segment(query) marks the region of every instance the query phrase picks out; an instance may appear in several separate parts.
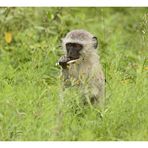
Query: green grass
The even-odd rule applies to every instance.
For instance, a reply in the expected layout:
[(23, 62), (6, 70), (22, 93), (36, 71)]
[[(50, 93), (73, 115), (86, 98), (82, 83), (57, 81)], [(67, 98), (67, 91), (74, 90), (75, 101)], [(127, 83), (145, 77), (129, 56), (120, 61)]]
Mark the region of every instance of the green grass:
[[(0, 123), (0, 141), (35, 140), (43, 141), (48, 140), (96, 140), (100, 141), (115, 140), (148, 140), (148, 8), (6, 8), (0, 8), (0, 33)], [(106, 83), (106, 100), (104, 109), (100, 110), (98, 107), (82, 106), (79, 93), (73, 88), (69, 88), (64, 91), (61, 89), (60, 69), (54, 65), (61, 55), (62, 51), (59, 46), (61, 38), (71, 29), (82, 28), (94, 33), (99, 39), (99, 52), (107, 82)], [(4, 36), (6, 32), (12, 33), (12, 39), (11, 43), (7, 43)]]

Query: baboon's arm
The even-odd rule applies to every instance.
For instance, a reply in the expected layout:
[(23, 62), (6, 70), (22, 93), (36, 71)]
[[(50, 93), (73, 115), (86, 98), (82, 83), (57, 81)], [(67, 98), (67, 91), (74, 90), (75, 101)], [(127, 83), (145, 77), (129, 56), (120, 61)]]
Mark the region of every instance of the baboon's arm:
[(69, 72), (67, 63), (69, 60), (70, 59), (65, 56), (67, 55), (62, 56), (59, 60), (58, 63), (62, 68), (62, 76), (64, 80), (67, 80), (69, 77)]

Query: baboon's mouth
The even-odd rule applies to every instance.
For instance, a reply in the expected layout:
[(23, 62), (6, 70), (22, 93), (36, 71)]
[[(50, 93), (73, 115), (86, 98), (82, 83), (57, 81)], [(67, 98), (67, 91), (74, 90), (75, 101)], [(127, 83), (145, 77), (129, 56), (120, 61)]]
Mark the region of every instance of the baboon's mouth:
[(67, 61), (67, 64), (71, 64), (76, 62), (78, 59), (79, 58), (75, 59), (74, 59)]
[(60, 61), (56, 64), (62, 66), (64, 68), (68, 67), (66, 66), (68, 65), (73, 64), (80, 58), (73, 58), (65, 56), (64, 58), (60, 60)]
[(75, 63), (79, 58), (79, 57), (74, 58), (72, 57), (67, 57), (67, 59), (66, 63), (69, 64)]

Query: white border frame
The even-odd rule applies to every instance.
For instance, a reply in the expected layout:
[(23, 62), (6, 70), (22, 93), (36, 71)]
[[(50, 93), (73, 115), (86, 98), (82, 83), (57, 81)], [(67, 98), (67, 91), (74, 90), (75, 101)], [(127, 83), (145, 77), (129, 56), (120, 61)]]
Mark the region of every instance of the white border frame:
[(0, 0), (0, 6), (22, 6), (29, 7), (27, 6), (39, 7), (60, 7), (58, 6), (67, 7), (73, 7), (71, 6), (78, 7), (78, 6), (85, 7), (118, 7), (148, 7), (148, 0)]
[[(90, 7), (148, 7), (148, 0), (0, 0), (0, 7), (45, 7)], [(132, 147), (137, 148), (141, 147), (143, 148), (147, 148), (148, 144), (148, 142), (0, 142), (0, 147), (4, 148), (7, 147), (16, 148), (25, 147), (23, 148), (33, 147), (37, 148), (42, 147), (46, 148), (46, 147), (50, 148), (48, 147), (73, 148), (81, 147), (89, 148), (91, 147), (96, 148), (100, 147), (100, 148), (104, 147), (115, 148), (123, 148)]]
[(54, 147), (61, 148), (80, 148), (78, 147), (82, 148), (84, 147), (85, 148), (115, 148), (137, 148), (141, 147), (143, 148), (147, 148), (148, 144), (148, 142), (122, 142), (124, 141), (120, 142), (63, 142), (59, 141), (61, 142), (0, 142), (0, 146), (3, 148), (21, 148), (19, 147), (24, 148), (47, 148), (45, 147), (50, 148)]

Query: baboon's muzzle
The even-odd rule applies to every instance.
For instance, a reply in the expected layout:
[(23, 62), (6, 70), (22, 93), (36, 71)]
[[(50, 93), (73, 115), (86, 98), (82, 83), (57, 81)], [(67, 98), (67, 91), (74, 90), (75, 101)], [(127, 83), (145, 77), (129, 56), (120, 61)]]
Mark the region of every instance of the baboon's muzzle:
[(59, 64), (63, 69), (67, 68), (67, 65), (74, 63), (80, 58), (76, 57), (78, 58), (64, 56), (63, 58), (59, 60)]

